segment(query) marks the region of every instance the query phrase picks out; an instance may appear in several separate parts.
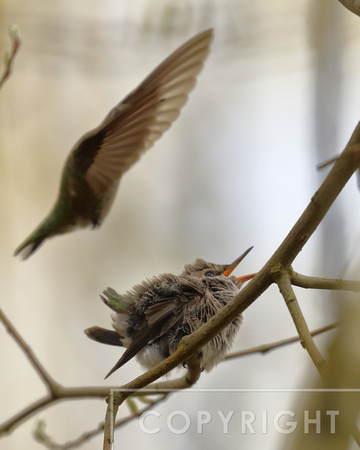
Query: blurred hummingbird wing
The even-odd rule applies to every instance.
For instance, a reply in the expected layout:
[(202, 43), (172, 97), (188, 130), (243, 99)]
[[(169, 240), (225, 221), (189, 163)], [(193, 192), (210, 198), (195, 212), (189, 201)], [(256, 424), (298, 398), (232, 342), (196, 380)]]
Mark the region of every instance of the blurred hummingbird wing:
[(196, 78), (203, 66), (204, 61), (208, 54), (213, 34), (213, 30), (207, 30), (195, 36), (174, 52), (166, 59), (132, 92), (114, 108), (110, 112), (99, 127), (86, 134), (76, 145), (74, 151), (74, 156), (77, 161), (82, 161), (82, 169), (89, 184), (94, 194), (100, 196), (117, 180), (140, 158), (141, 154), (151, 147), (171, 125), (178, 116), (181, 108), (187, 100), (189, 93), (196, 83)]
[(95, 326), (84, 330), (84, 333), (91, 339), (97, 342), (109, 345), (119, 346), (123, 346), (121, 339), (124, 338), (116, 332), (112, 330), (105, 329), (97, 326)]

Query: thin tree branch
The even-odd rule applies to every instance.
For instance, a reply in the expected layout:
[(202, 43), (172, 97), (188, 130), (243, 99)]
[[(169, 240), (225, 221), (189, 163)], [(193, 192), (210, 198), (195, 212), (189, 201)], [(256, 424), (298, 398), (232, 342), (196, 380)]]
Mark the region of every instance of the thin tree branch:
[[(298, 342), (302, 339), (298, 336), (286, 339), (263, 345), (261, 345), (241, 351), (232, 353), (226, 356), (225, 360), (228, 360), (245, 356), (258, 353), (264, 354), (268, 352), (282, 347), (294, 343)], [(331, 324), (321, 328), (313, 331), (310, 333), (313, 337), (338, 327), (338, 322)]]
[(339, 155), (337, 155), (321, 163), (316, 166), (317, 170), (320, 171), (330, 165), (334, 163), (339, 157)]
[(16, 329), (9, 320), (3, 311), (0, 308), (0, 320), (4, 325), (8, 332), (13, 338), (21, 349), (25, 354), (29, 361), (45, 384), (51, 391), (56, 390), (57, 383), (53, 379), (48, 373), (38, 359), (30, 347), (17, 331)]
[[(57, 399), (49, 395), (37, 401), (14, 416), (0, 427), (0, 432), (5, 433), (12, 430), (15, 426), (20, 425), (23, 421), (42, 409), (57, 401), (65, 400), (75, 398), (105, 398), (109, 393), (110, 388), (106, 387), (67, 388), (57, 384), (58, 388), (57, 393)], [(162, 394), (166, 396), (169, 392), (188, 388), (196, 382), (200, 374), (200, 370), (197, 358), (194, 356), (195, 364), (190, 361), (187, 362), (188, 370), (184, 376), (174, 380), (169, 380), (162, 382), (153, 384), (132, 395), (147, 395)], [(271, 350), (276, 344), (280, 346), (299, 338), (292, 338), (278, 343), (247, 350), (238, 354), (230, 355), (228, 357), (244, 356), (259, 351), (263, 352)], [(8, 320), (3, 312), (0, 311), (1, 320), (5, 323), (11, 335), (19, 337), (19, 334)], [(337, 324), (333, 324), (313, 332), (314, 335), (332, 328)], [(89, 432), (89, 438), (99, 432), (103, 431), (104, 427), (104, 422), (102, 427)], [(63, 444), (63, 448), (69, 448), (78, 442), (81, 443), (81, 436), (73, 444), (69, 443)], [(122, 422), (117, 420), (115, 427), (121, 426)], [(44, 431), (41, 427), (38, 434), (38, 438)], [(16, 340), (19, 346), (22, 338)], [(33, 357), (30, 353), (30, 361)], [(62, 448), (60, 447), (53, 446), (53, 448)]]
[[(104, 431), (105, 422), (101, 422), (97, 427), (92, 430), (85, 432), (77, 438), (71, 441), (66, 442), (62, 444), (56, 443), (45, 431), (45, 422), (40, 421), (34, 433), (35, 439), (40, 443), (49, 449), (66, 450), (82, 445), (86, 442)], [(145, 412), (166, 399), (169, 393), (160, 395), (160, 397), (154, 400), (146, 399), (146, 406), (140, 410), (134, 411), (129, 415), (115, 422), (114, 428), (118, 428), (129, 423), (139, 417)]]
[(117, 411), (120, 405), (116, 402), (114, 402), (114, 394), (112, 391), (108, 399), (108, 403), (106, 411), (105, 419), (104, 424), (104, 435), (103, 450), (112, 450), (114, 439), (114, 424), (116, 420)]
[[(29, 361), (45, 384), (49, 391), (48, 395), (36, 401), (25, 408), (0, 425), (0, 436), (8, 433), (35, 414), (46, 407), (55, 402), (78, 398), (104, 398), (108, 397), (110, 391), (117, 388), (104, 386), (96, 387), (65, 387), (56, 382), (47, 372), (30, 347), (21, 336), (2, 310), (0, 308), (0, 320), (25, 354)], [(147, 391), (141, 393), (141, 395), (168, 393), (173, 390), (189, 388), (196, 382), (200, 375), (199, 361), (190, 359), (187, 363), (188, 369), (186, 374), (181, 378), (160, 383), (148, 387)]]
[[(149, 385), (147, 389), (143, 389), (140, 391), (141, 395), (154, 394), (154, 389), (161, 393), (162, 388), (166, 392), (189, 388), (195, 384), (199, 378), (201, 373), (200, 360), (199, 355), (195, 354), (186, 361), (187, 373), (181, 378), (174, 380), (170, 380), (166, 382)], [(118, 392), (112, 391), (108, 399), (108, 404), (105, 418), (104, 437), (103, 450), (111, 450), (114, 440), (114, 427), (117, 411), (120, 405), (116, 399), (116, 395)], [(133, 390), (131, 387), (127, 393), (124, 385), (119, 392), (120, 397), (125, 393), (127, 394), (124, 399), (133, 394)]]
[(69, 388), (61, 386), (56, 397), (50, 394), (36, 401), (29, 405), (0, 425), (0, 437), (12, 431), (19, 426), (25, 421), (41, 410), (57, 402), (73, 399), (98, 398), (105, 399), (109, 394), (111, 387), (83, 387)]
[(326, 363), (324, 359), (315, 344), (305, 319), (302, 313), (294, 292), (290, 280), (290, 276), (288, 272), (283, 271), (277, 278), (277, 283), (291, 315), (301, 340), (301, 343), (308, 353), (319, 372), (323, 376)]
[(2, 310), (0, 308), (0, 320), (4, 325), (7, 330), (24, 353), (37, 373), (48, 389), (49, 393), (45, 397), (41, 398), (22, 410), (0, 425), (0, 436), (8, 433), (18, 426), (24, 421), (42, 409), (48, 406), (56, 401), (74, 398), (106, 398), (111, 388), (107, 387), (91, 387), (67, 388), (62, 386), (58, 383), (50, 376), (27, 343), (21, 336)]
[[(0, 319), (4, 324), (8, 332), (12, 336), (23, 351), (38, 374), (50, 391), (48, 395), (25, 408), (0, 426), (0, 434), (4, 434), (10, 431), (15, 427), (20, 425), (23, 421), (45, 407), (57, 401), (75, 398), (105, 398), (109, 395), (109, 391), (116, 388), (102, 387), (88, 387), (70, 388), (64, 387), (54, 381), (44, 368), (31, 349), (17, 331), (6, 316), (4, 312), (0, 309)], [(176, 380), (170, 380), (153, 386), (149, 386), (147, 393), (151, 394), (160, 393), (161, 390), (165, 390), (167, 395), (170, 390), (175, 390), (188, 388), (194, 384), (198, 379), (200, 375), (200, 367), (198, 358), (194, 357), (187, 362), (188, 371), (186, 375)], [(112, 420), (116, 417), (118, 405), (113, 406), (111, 401), (108, 408), (107, 421)], [(111, 422), (109, 422), (106, 429), (111, 441), (112, 431)]]
[(308, 289), (314, 289), (337, 290), (359, 292), (360, 290), (360, 281), (355, 281), (339, 279), (333, 279), (314, 277), (306, 276), (293, 271), (290, 273), (291, 283), (292, 285)]
[[(196, 377), (200, 375), (198, 364), (195, 365), (195, 379), (191, 380), (193, 372), (191, 371), (192, 367), (188, 364), (188, 372), (183, 376), (177, 379), (172, 380), (168, 380), (150, 385), (138, 392), (134, 392), (133, 395), (144, 395), (167, 394), (174, 391), (189, 388), (197, 381)], [(74, 398), (105, 398), (109, 393), (110, 388), (105, 387), (67, 388), (60, 386), (58, 393), (58, 400), (66, 400)], [(266, 353), (274, 349), (299, 341), (300, 337), (294, 337), (271, 343), (255, 347), (227, 355), (226, 360), (256, 353)], [(21, 421), (52, 403), (56, 401), (52, 396), (46, 396), (23, 410), (9, 421), (1, 426), (11, 430), (14, 423)], [(314, 336), (332, 329), (336, 327), (338, 323), (335, 323), (313, 331), (310, 334)], [(115, 387), (110, 389), (116, 389)]]
[(41, 398), (11, 417), (11, 418), (4, 422), (0, 426), (0, 437), (9, 433), (22, 424), (25, 420), (29, 418), (37, 412), (44, 408), (54, 401), (52, 397), (49, 394), (48, 396)]

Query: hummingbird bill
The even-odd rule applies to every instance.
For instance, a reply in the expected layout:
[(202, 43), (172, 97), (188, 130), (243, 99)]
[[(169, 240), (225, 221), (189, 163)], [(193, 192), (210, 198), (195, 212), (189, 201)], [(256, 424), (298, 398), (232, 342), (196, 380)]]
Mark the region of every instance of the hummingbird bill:
[(139, 160), (142, 154), (154, 144), (179, 116), (181, 108), (185, 103), (208, 54), (213, 36), (213, 30), (209, 29), (193, 37), (166, 58), (145, 80), (110, 111), (101, 124), (81, 137), (71, 150), (63, 169), (58, 196), (52, 210), (29, 237), (15, 250), (15, 255), (21, 254), (23, 259), (28, 258), (47, 238), (89, 226), (95, 228), (100, 226), (112, 206), (122, 175)]
[[(100, 343), (127, 348), (122, 356), (106, 376), (105, 379), (135, 356), (140, 364), (146, 369), (151, 369), (175, 352), (182, 338), (193, 333), (216, 314), (220, 310), (239, 292), (243, 283), (256, 275), (254, 274), (238, 277), (232, 276), (231, 273), (250, 251), (252, 246), (231, 264), (225, 265), (210, 263), (198, 258), (191, 264), (186, 264), (180, 276), (166, 273), (150, 278), (135, 286), (129, 291), (122, 295), (110, 288), (105, 290), (101, 298), (108, 307), (112, 309), (112, 331), (96, 326), (86, 329), (85, 334), (91, 339)], [(243, 317), (239, 315), (216, 336), (201, 349), (200, 362), (202, 370), (209, 371), (224, 359), (233, 342)]]

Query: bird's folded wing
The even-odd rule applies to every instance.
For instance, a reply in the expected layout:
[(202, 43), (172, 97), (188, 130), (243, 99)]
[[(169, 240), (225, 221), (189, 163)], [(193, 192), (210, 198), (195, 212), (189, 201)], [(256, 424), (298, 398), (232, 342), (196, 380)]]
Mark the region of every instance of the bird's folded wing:
[(123, 365), (135, 356), (149, 344), (153, 340), (159, 337), (170, 327), (176, 322), (177, 318), (173, 313), (174, 309), (174, 298), (165, 299), (159, 300), (159, 308), (156, 303), (147, 309), (146, 316), (147, 320), (140, 328), (133, 337), (130, 345), (116, 364), (107, 375), (106, 378)]
[(200, 296), (202, 292), (198, 285), (189, 280), (183, 280), (174, 289), (174, 295), (166, 297), (159, 297), (154, 304), (147, 308), (145, 313), (146, 317), (146, 321), (133, 337), (131, 343), (118, 362), (111, 370), (106, 377), (107, 377), (135, 356), (149, 344), (153, 340), (159, 338), (172, 328), (183, 316), (183, 309), (187, 302), (191, 301)]

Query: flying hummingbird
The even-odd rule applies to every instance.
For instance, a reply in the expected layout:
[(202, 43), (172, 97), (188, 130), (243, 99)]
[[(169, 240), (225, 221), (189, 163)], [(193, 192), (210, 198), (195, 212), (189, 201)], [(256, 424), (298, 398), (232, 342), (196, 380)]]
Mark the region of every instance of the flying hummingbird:
[[(106, 376), (106, 378), (135, 356), (143, 367), (148, 369), (153, 368), (176, 350), (181, 339), (197, 330), (230, 301), (239, 291), (244, 281), (251, 279), (255, 274), (240, 277), (230, 276), (232, 272), (253, 247), (251, 247), (230, 265), (220, 265), (207, 262), (202, 259), (196, 259), (194, 263), (185, 265), (182, 273), (178, 276), (167, 273), (156, 276), (137, 285), (123, 295), (110, 288), (104, 291), (100, 299), (115, 312), (112, 316), (114, 331), (95, 326), (85, 330), (86, 335), (97, 342), (127, 348), (121, 358)], [(239, 316), (201, 349), (201, 368), (208, 372), (223, 359), (231, 346), (243, 318)]]
[(178, 116), (181, 108), (185, 103), (208, 54), (214, 31), (210, 29), (198, 34), (180, 47), (167, 58), (134, 90), (112, 109), (99, 126), (85, 134), (75, 145), (68, 156), (63, 169), (58, 197), (54, 206), (50, 213), (28, 238), (15, 250), (15, 255), (22, 253), (23, 260), (28, 258), (42, 243), (46, 239), (55, 235), (69, 232), (77, 228), (90, 226), (94, 228), (100, 226), (112, 206), (121, 177), (140, 157), (168, 129)]

